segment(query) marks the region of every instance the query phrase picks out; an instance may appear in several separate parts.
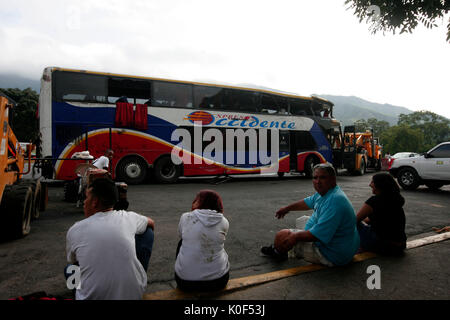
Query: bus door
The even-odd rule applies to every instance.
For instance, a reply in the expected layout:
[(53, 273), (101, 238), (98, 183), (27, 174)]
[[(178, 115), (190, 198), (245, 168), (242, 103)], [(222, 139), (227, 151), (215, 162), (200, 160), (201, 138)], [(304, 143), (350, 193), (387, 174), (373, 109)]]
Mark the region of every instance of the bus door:
[(297, 151), (295, 145), (295, 135), (293, 131), (280, 131), (280, 140), (282, 136), (285, 141), (285, 143), (282, 148), (282, 144), (280, 142), (280, 151), (284, 151), (284, 154), (289, 154), (289, 169), (286, 171), (296, 171), (297, 169)]

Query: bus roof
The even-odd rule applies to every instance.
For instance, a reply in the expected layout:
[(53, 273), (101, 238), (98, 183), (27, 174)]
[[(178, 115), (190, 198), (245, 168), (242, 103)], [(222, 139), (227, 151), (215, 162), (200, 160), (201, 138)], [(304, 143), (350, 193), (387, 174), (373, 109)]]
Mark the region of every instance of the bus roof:
[(205, 82), (191, 81), (170, 79), (153, 77), (129, 75), (85, 70), (56, 67), (48, 67), (43, 70), (49, 72), (59, 71), (74, 72), (108, 76), (117, 77), (121, 77), (137, 79), (141, 79), (162, 81), (182, 83), (199, 85), (220, 87), (254, 91), (267, 93), (279, 95), (287, 97), (295, 98), (299, 98), (312, 101), (314, 100), (318, 100), (331, 106), (333, 106), (333, 103), (323, 98), (313, 95), (310, 97), (303, 96), (293, 93), (284, 92), (279, 90), (253, 85), (247, 84), (240, 86), (239, 85), (223, 84), (216, 82), (211, 81), (209, 82)]

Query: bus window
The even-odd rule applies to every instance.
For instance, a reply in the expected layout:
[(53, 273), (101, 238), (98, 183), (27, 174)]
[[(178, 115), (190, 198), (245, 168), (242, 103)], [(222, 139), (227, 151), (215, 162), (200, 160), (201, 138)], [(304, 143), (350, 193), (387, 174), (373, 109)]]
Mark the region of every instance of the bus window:
[(322, 117), (323, 105), (315, 101), (313, 101), (311, 105), (314, 117), (315, 116)]
[(150, 81), (139, 80), (135, 80), (119, 78), (110, 78), (108, 82), (108, 103), (116, 103), (119, 98), (123, 97), (127, 97), (129, 103), (142, 103), (150, 99)]
[(279, 107), (279, 113), (282, 114), (287, 115), (288, 113), (288, 103), (287, 98), (283, 97), (277, 97), (277, 103)]
[(313, 114), (310, 107), (310, 101), (306, 100), (294, 99), (289, 99), (290, 111), (291, 114), (296, 115), (300, 115), (309, 116), (313, 115)]
[(194, 96), (195, 108), (202, 109), (221, 109), (221, 102), (222, 88), (213, 87), (207, 86), (194, 85)]
[(192, 85), (188, 84), (180, 83), (165, 82), (161, 81), (153, 81), (152, 102), (152, 106), (175, 107), (192, 108), (193, 104), (192, 93)]
[(274, 114), (279, 112), (279, 108), (280, 110), (277, 99), (278, 100), (276, 96), (263, 93), (261, 96), (261, 102), (259, 107), (259, 111), (265, 113)]
[(71, 101), (94, 102), (105, 103), (107, 94), (107, 78), (104, 76), (79, 73), (56, 71), (53, 74), (53, 89), (54, 99), (59, 102), (66, 101)]
[(249, 112), (253, 112), (257, 111), (257, 106), (258, 98), (259, 94), (256, 92), (240, 90), (234, 89), (229, 89), (227, 88), (223, 90), (222, 99), (222, 109), (233, 111)]

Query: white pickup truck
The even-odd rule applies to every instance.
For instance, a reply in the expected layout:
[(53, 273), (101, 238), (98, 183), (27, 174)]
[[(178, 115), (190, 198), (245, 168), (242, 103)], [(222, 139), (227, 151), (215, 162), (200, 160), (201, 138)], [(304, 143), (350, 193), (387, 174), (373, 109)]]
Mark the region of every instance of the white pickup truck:
[(444, 142), (439, 144), (427, 152), (418, 156), (414, 157), (394, 159), (390, 166), (389, 171), (396, 178), (401, 187), (406, 190), (414, 190), (420, 185), (424, 184), (431, 189), (438, 189), (444, 185), (450, 184), (450, 141), (448, 142)]

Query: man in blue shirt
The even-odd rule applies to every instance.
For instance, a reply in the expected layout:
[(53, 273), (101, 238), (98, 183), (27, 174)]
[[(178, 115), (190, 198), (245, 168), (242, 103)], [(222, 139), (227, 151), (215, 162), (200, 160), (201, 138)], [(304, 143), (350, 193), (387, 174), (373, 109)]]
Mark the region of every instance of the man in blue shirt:
[(297, 257), (302, 257), (306, 260), (313, 263), (319, 263), (329, 266), (349, 264), (359, 247), (359, 237), (356, 226), (356, 216), (351, 203), (345, 194), (336, 183), (336, 172), (330, 163), (315, 165), (313, 172), (313, 185), (317, 193), (280, 209), (275, 213), (278, 219), (283, 218), (289, 211), (315, 210), (306, 223), (305, 230), (291, 229), (284, 229), (278, 232), (275, 238), (274, 246), (261, 248), (262, 253), (279, 258), (287, 258), (288, 252)]

